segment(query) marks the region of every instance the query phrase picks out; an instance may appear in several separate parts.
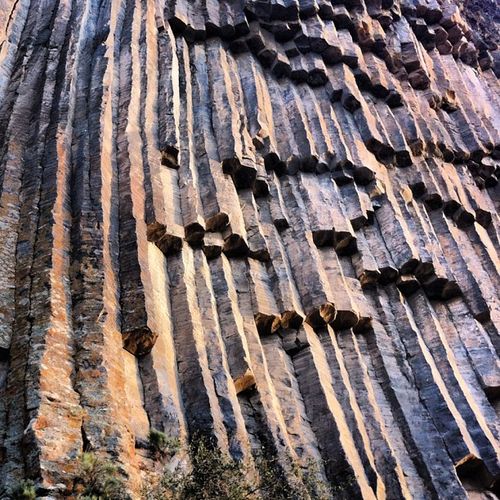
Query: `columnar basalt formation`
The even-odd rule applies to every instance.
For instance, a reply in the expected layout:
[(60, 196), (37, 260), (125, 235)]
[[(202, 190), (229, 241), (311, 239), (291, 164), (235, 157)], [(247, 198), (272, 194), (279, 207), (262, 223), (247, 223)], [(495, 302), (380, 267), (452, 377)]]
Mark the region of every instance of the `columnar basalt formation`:
[(263, 447), (286, 468), (289, 458), (304, 466), (317, 461), (323, 479), (351, 498), (492, 498), (499, 479), (500, 313), (498, 182), (500, 173), (499, 54), (493, 37), (471, 29), (456, 2), (439, 0), (0, 0), (0, 497), (21, 478), (33, 478), (40, 496), (56, 498), (70, 494), (78, 456), (86, 449), (115, 461), (135, 497), (147, 472), (160, 466), (144, 448), (150, 427), (186, 442), (196, 431), (214, 437), (223, 451), (250, 462)]

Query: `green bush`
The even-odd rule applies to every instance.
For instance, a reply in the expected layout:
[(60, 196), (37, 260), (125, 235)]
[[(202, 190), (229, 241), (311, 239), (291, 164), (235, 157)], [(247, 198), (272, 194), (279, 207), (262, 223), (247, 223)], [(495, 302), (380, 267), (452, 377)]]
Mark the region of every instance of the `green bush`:
[(22, 480), (8, 490), (8, 498), (12, 500), (36, 500), (36, 491), (34, 483), (30, 480)]
[(186, 472), (178, 470), (174, 472), (167, 471), (153, 484), (146, 485), (143, 497), (149, 500), (161, 500), (165, 499), (178, 500), (196, 499), (201, 500), (217, 499), (224, 500), (241, 500), (249, 497), (249, 488), (245, 480), (243, 468), (240, 463), (225, 456), (215, 447), (211, 446), (208, 441), (201, 439), (191, 444), (189, 451), (191, 457), (192, 469)]
[(301, 467), (297, 462), (289, 459), (286, 469), (279, 463), (276, 457), (268, 458), (268, 454), (262, 453), (256, 458), (256, 465), (260, 475), (260, 481), (258, 490), (262, 498), (272, 500), (304, 500), (308, 499), (321, 500), (326, 500), (332, 498), (330, 488), (325, 484), (321, 478), (321, 472), (319, 463), (311, 459), (306, 463), (305, 467)]
[(230, 457), (223, 453), (209, 440), (203, 438), (193, 439), (189, 449), (191, 468), (187, 471), (166, 471), (159, 477), (145, 485), (142, 496), (147, 500), (247, 500), (262, 499), (277, 500), (325, 500), (331, 498), (331, 491), (321, 480), (319, 465), (313, 462), (307, 465), (306, 471), (291, 461), (286, 473), (276, 459), (269, 459), (262, 453), (255, 461), (257, 475), (241, 462)]
[(153, 428), (149, 432), (148, 437), (149, 445), (150, 449), (156, 457), (160, 457), (168, 455), (174, 455), (179, 448), (179, 440), (175, 438), (168, 437), (165, 433)]
[(117, 469), (111, 462), (101, 459), (92, 453), (86, 452), (80, 456), (77, 473), (75, 480), (75, 491), (77, 494), (77, 498), (84, 500), (123, 500), (127, 498), (126, 489), (122, 479), (120, 477)]

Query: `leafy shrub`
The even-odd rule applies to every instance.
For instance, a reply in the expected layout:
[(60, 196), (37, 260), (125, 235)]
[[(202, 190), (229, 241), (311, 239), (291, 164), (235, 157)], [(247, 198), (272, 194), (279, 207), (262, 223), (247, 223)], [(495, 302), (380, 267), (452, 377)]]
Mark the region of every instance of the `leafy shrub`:
[(352, 485), (356, 483), (355, 475), (351, 472), (344, 472), (337, 473), (335, 480), (335, 485), (331, 488), (335, 493), (339, 493), (344, 492), (349, 489)]
[(288, 500), (304, 500), (308, 499), (321, 500), (326, 500), (332, 498), (330, 488), (322, 481), (320, 467), (319, 463), (311, 459), (307, 462), (305, 467), (301, 467), (297, 462), (290, 460), (286, 471), (278, 461), (276, 457), (269, 458), (266, 454), (262, 454), (256, 458), (256, 465), (260, 475), (259, 491), (261, 496), (265, 499)]
[(22, 480), (8, 490), (8, 498), (12, 500), (36, 500), (36, 491), (34, 483), (30, 480)]
[(111, 462), (104, 460), (89, 452), (85, 452), (80, 456), (77, 473), (75, 480), (75, 490), (77, 497), (83, 500), (123, 500), (127, 498), (126, 489), (122, 479), (120, 477), (117, 469)]
[(173, 455), (178, 450), (179, 446), (179, 439), (169, 437), (164, 433), (156, 429), (152, 428), (149, 432), (148, 437), (149, 445), (150, 449), (156, 457), (160, 457), (168, 455)]
[(249, 497), (250, 490), (245, 479), (242, 464), (226, 456), (204, 439), (199, 439), (192, 443), (189, 450), (191, 458), (192, 469), (186, 472), (178, 470), (173, 472), (166, 471), (155, 484), (147, 484), (143, 496), (149, 500), (161, 500), (165, 499), (178, 500), (196, 499), (201, 500), (217, 499), (224, 500), (241, 500)]
[(306, 466), (306, 471), (291, 461), (289, 469), (286, 473), (275, 458), (271, 459), (262, 454), (255, 460), (258, 477), (243, 463), (224, 454), (209, 440), (202, 438), (193, 439), (189, 449), (191, 468), (187, 471), (177, 470), (173, 472), (166, 471), (159, 477), (145, 485), (142, 496), (148, 500), (252, 500), (260, 498), (278, 500), (325, 500), (331, 498), (331, 491), (320, 479), (319, 464), (312, 462)]

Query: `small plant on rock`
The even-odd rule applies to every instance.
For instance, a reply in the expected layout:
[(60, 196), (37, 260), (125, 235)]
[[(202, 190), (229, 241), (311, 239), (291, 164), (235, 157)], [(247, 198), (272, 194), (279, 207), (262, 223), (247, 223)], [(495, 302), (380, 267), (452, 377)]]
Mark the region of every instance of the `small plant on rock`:
[(36, 500), (36, 490), (33, 481), (29, 480), (22, 480), (9, 489), (7, 498), (14, 500)]
[(179, 440), (176, 438), (172, 438), (168, 436), (164, 433), (152, 427), (149, 432), (148, 437), (149, 447), (153, 454), (158, 458), (163, 457), (167, 455), (174, 455), (179, 448)]
[(77, 494), (77, 498), (84, 500), (123, 500), (128, 498), (123, 480), (120, 477), (117, 468), (110, 462), (101, 458), (90, 452), (85, 452), (80, 457), (78, 467), (77, 475), (75, 479), (75, 491)]

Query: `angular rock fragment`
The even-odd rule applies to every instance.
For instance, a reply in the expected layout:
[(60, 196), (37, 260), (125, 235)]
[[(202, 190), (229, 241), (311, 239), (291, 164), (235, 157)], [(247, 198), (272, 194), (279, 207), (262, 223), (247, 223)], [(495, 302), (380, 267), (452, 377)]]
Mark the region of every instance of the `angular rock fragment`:
[(234, 158), (232, 159), (224, 160), (222, 163), (222, 169), (225, 174), (230, 174), (237, 189), (253, 188), (257, 175), (257, 171), (248, 161), (240, 162), (240, 160)]
[(161, 164), (169, 168), (175, 169), (179, 168), (178, 162), (178, 158), (179, 152), (174, 146), (170, 146), (161, 151)]
[(414, 276), (401, 274), (397, 279), (396, 284), (397, 287), (403, 295), (407, 297), (415, 293), (420, 287), (418, 280)]
[(145, 327), (140, 329), (135, 329), (131, 331), (126, 330), (122, 332), (123, 343), (123, 347), (132, 354), (136, 356), (143, 356), (149, 353), (155, 344), (158, 334), (153, 333), (148, 327)]
[(443, 201), (441, 195), (438, 193), (431, 193), (426, 195), (425, 195), (423, 199), (425, 204), (430, 210), (434, 210), (441, 209), (443, 205)]
[(295, 311), (286, 311), (281, 314), (280, 321), (282, 328), (287, 329), (299, 329), (303, 322), (303, 317)]
[(275, 316), (261, 313), (257, 313), (255, 316), (255, 321), (259, 335), (263, 336), (268, 335), (275, 333), (279, 329), (280, 325), (280, 318)]
[(147, 240), (151, 242), (155, 243), (159, 240), (165, 235), (166, 231), (166, 226), (163, 224), (157, 222), (153, 222), (153, 223), (147, 225)]
[(196, 222), (191, 224), (190, 224), (185, 227), (185, 240), (193, 247), (199, 247), (202, 245), (204, 236), (205, 234), (205, 230), (201, 224)]
[(305, 322), (314, 328), (320, 328), (332, 323), (335, 319), (336, 315), (336, 310), (334, 305), (330, 303), (326, 303), (316, 308), (307, 314)]
[(261, 177), (257, 177), (254, 185), (254, 189), (253, 191), (256, 198), (264, 197), (269, 195), (269, 186), (266, 180), (267, 179), (265, 179)]
[(250, 251), (246, 242), (240, 235), (236, 234), (232, 234), (224, 240), (223, 253), (228, 257), (247, 257)]
[(333, 244), (336, 251), (338, 255), (351, 255), (357, 252), (357, 245), (356, 238), (351, 232), (347, 231), (335, 231), (334, 234)]
[(205, 236), (203, 244), (202, 249), (204, 253), (208, 260), (214, 259), (220, 256), (222, 252), (223, 246), (223, 242), (221, 238), (213, 238)]
[(173, 255), (180, 252), (182, 249), (182, 239), (174, 235), (169, 234), (165, 233), (162, 237), (155, 242), (156, 246), (162, 251), (165, 256)]
[(319, 247), (327, 247), (334, 246), (334, 229), (326, 229), (324, 230), (319, 230), (313, 231), (313, 235), (312, 233), (314, 243)]
[(229, 224), (229, 217), (227, 213), (220, 212), (207, 219), (205, 223), (206, 230), (210, 232), (221, 232), (225, 230)]
[(239, 394), (250, 389), (255, 386), (256, 382), (255, 378), (253, 374), (249, 369), (243, 375), (237, 378), (233, 381), (234, 383), (236, 394)]

